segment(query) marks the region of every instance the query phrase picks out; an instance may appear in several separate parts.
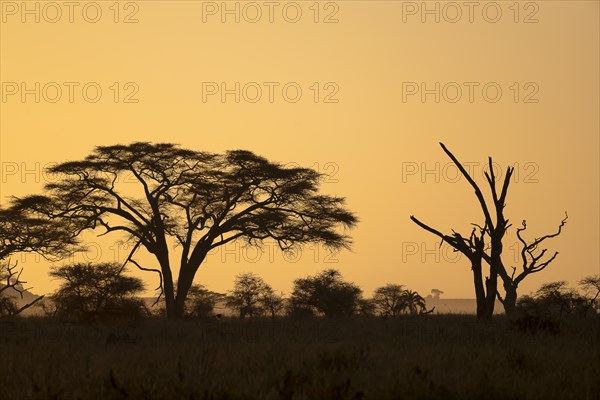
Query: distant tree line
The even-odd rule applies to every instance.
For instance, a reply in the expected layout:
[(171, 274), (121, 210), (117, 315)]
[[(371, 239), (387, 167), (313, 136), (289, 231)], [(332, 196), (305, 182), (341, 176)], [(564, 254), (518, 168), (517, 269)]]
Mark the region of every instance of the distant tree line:
[[(327, 269), (315, 275), (296, 279), (290, 297), (285, 297), (283, 293), (277, 293), (259, 276), (253, 273), (243, 273), (236, 276), (231, 290), (226, 293), (212, 292), (202, 285), (192, 285), (185, 307), (184, 317), (191, 318), (221, 317), (224, 309), (215, 310), (218, 304), (225, 305), (231, 314), (241, 319), (263, 317), (275, 318), (285, 316), (296, 318), (318, 317), (333, 318), (363, 316), (397, 317), (403, 315), (417, 315), (431, 313), (426, 308), (425, 299), (416, 292), (405, 289), (402, 285), (388, 284), (375, 290), (373, 298), (364, 298), (361, 288), (354, 283), (345, 281), (338, 270)], [(148, 317), (152, 315), (162, 315), (166, 312), (164, 302), (157, 302), (151, 307), (139, 297), (144, 287), (139, 278), (127, 276), (125, 268), (115, 263), (78, 263), (51, 268), (51, 276), (61, 281), (56, 291), (41, 302), (41, 307), (47, 316), (70, 321), (92, 321), (103, 319)]]
[(586, 316), (590, 314), (597, 314), (600, 310), (600, 275), (595, 276), (588, 276), (578, 282), (579, 286), (579, 290), (568, 287), (567, 282), (563, 281), (552, 282), (543, 284), (538, 290), (530, 295), (521, 296), (517, 303), (517, 309), (522, 314), (543, 317), (558, 318), (568, 316)]
[[(435, 309), (428, 310), (425, 299), (417, 292), (406, 288), (402, 285), (389, 283), (375, 289), (372, 298), (365, 298), (360, 287), (352, 282), (345, 281), (339, 270), (327, 269), (314, 275), (296, 279), (289, 297), (275, 291), (260, 276), (249, 272), (235, 276), (232, 289), (226, 293), (212, 292), (202, 285), (193, 285), (186, 303), (184, 317), (189, 318), (223, 317), (225, 306), (231, 315), (241, 319), (266, 317), (274, 319), (278, 317), (304, 318), (313, 317), (335, 318), (359, 316), (379, 316), (385, 318), (429, 314)], [(165, 315), (165, 302), (155, 302), (152, 307), (139, 297), (144, 288), (140, 279), (127, 275), (127, 270), (117, 263), (77, 263), (52, 268), (51, 276), (60, 281), (59, 289), (39, 303), (47, 316), (69, 321), (87, 321), (139, 318)], [(521, 297), (517, 305), (522, 314), (549, 317), (584, 316), (595, 313), (600, 304), (600, 276), (590, 276), (580, 281), (580, 291), (568, 287), (566, 282), (554, 282), (545, 284), (533, 294)]]

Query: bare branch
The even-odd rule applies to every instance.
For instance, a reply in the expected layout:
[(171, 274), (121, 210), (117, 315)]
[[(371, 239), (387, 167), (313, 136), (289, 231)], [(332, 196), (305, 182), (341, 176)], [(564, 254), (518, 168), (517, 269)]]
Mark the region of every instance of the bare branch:
[(45, 296), (43, 295), (36, 298), (36, 299), (24, 305), (18, 309), (11, 315), (17, 315), (34, 305), (38, 302), (42, 300)]
[(446, 147), (442, 142), (440, 145), (444, 151), (451, 159), (467, 180), (474, 190), (478, 200), (482, 209), (488, 226), (490, 230), (494, 230), (494, 225), (488, 208), (484, 197), (479, 187), (466, 170), (458, 160)]
[(125, 267), (128, 262), (130, 262), (136, 266), (139, 270), (150, 272), (154, 272), (158, 273), (159, 277), (159, 286), (155, 290), (161, 290), (156, 300), (152, 305), (153, 306), (157, 304), (164, 293), (163, 282), (163, 276), (161, 271), (157, 269), (152, 269), (143, 267), (136, 261), (132, 258), (135, 253), (140, 246), (141, 242), (137, 242), (134, 246), (132, 250), (129, 254), (119, 271), (119, 275)]
[(565, 217), (560, 223), (556, 232), (555, 233), (542, 236), (529, 243), (523, 238), (522, 234), (527, 228), (527, 224), (525, 220), (522, 221), (522, 227), (517, 229), (517, 236), (523, 247), (521, 250), (522, 272), (512, 281), (519, 284), (527, 275), (541, 271), (553, 262), (559, 253), (555, 252), (550, 258), (545, 261), (541, 261), (548, 249), (542, 249), (537, 255), (536, 252), (539, 247), (545, 240), (559, 236), (561, 233), (563, 228), (567, 221), (568, 217), (567, 213), (565, 211)]

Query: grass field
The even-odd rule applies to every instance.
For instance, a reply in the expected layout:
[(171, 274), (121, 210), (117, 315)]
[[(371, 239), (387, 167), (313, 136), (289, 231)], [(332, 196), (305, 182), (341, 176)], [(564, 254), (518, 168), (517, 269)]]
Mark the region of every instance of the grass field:
[(599, 318), (562, 322), (558, 333), (518, 331), (503, 317), (481, 323), (471, 316), (446, 315), (395, 319), (307, 320), (250, 321), (224, 320), (171, 322), (155, 320), (127, 323), (82, 325), (66, 324), (31, 318), (0, 323), (0, 399), (119, 399), (123, 398), (216, 399), (403, 399), (600, 399), (600, 322)]

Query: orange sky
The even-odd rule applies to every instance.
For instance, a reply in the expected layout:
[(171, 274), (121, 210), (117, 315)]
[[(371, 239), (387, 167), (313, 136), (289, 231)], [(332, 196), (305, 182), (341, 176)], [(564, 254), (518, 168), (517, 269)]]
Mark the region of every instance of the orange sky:
[[(438, 228), (467, 230), (470, 222), (481, 222), (481, 214), (471, 189), (455, 175), (438, 143), (442, 141), (462, 160), (472, 164), (475, 178), (483, 184), (482, 167), (490, 154), (500, 166), (516, 164), (516, 176), (509, 193), (506, 215), (517, 225), (526, 218), (532, 237), (554, 230), (567, 210), (570, 218), (563, 235), (548, 245), (561, 253), (551, 268), (524, 281), (520, 293), (527, 293), (546, 281), (563, 279), (574, 282), (585, 275), (599, 272), (599, 2), (587, 1), (495, 2), (477, 2), (472, 10), (458, 1), (459, 9), (444, 2), (427, 2), (430, 11), (438, 7), (440, 15), (424, 13), (420, 2), (381, 1), (295, 2), (226, 2), (229, 10), (239, 9), (239, 15), (223, 13), (222, 2), (181, 1), (93, 2), (75, 2), (73, 8), (58, 3), (0, 1), (0, 110), (1, 203), (11, 196), (38, 192), (49, 178), (40, 171), (50, 163), (82, 158), (96, 146), (136, 141), (173, 142), (198, 150), (248, 149), (274, 160), (312, 166), (333, 175), (323, 186), (323, 192), (344, 196), (362, 221), (354, 231), (354, 251), (338, 253), (333, 260), (323, 249), (305, 249), (296, 262), (268, 249), (261, 256), (231, 247), (211, 256), (196, 278), (213, 290), (229, 290), (236, 273), (254, 270), (275, 288), (289, 293), (294, 278), (332, 267), (362, 286), (368, 295), (385, 282), (399, 282), (426, 295), (433, 287), (445, 291), (445, 297), (474, 297), (468, 264), (450, 252), (436, 253), (437, 240), (409, 221), (411, 213)], [(58, 283), (47, 279), (48, 264), (29, 255), (21, 264), (27, 269), (24, 276), (37, 293), (52, 291)], [(115, 252), (114, 242), (87, 237), (97, 243), (87, 259), (124, 259), (125, 251)], [(515, 264), (514, 228), (506, 243), (505, 262)], [(205, 90), (224, 87), (234, 91), (238, 81), (240, 90), (223, 98)], [(147, 276), (150, 290), (156, 285), (153, 274)], [(421, 83), (430, 93), (421, 98)]]

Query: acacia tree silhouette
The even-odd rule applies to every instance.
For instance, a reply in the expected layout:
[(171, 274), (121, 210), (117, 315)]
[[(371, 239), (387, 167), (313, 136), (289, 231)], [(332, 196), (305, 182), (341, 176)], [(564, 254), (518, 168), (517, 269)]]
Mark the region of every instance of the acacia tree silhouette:
[(61, 284), (54, 294), (50, 296), (56, 308), (53, 315), (63, 318), (82, 320), (120, 316), (134, 317), (144, 314), (146, 310), (141, 299), (137, 297), (144, 288), (142, 281), (136, 277), (127, 276), (123, 273), (125, 269), (117, 263), (76, 263), (55, 267), (51, 267), (50, 276), (61, 280)]
[(384, 286), (377, 288), (374, 293), (373, 302), (376, 306), (381, 316), (388, 317), (396, 317), (402, 314), (402, 312), (406, 309), (405, 294), (405, 290), (403, 285), (389, 283)]
[(587, 276), (578, 282), (584, 291), (584, 295), (588, 301), (587, 309), (600, 310), (600, 303), (598, 300), (600, 296), (600, 274), (594, 275)]
[(242, 319), (247, 316), (254, 317), (260, 315), (263, 310), (262, 298), (267, 292), (272, 292), (272, 288), (258, 275), (251, 273), (243, 273), (236, 276), (233, 289), (228, 294), (226, 303), (230, 308), (239, 312), (239, 317)]
[(191, 287), (188, 293), (188, 304), (186, 306), (186, 312), (189, 316), (197, 318), (205, 318), (211, 316), (214, 311), (215, 307), (219, 301), (223, 300), (227, 297), (223, 294), (215, 292), (209, 290), (203, 285), (196, 284)]
[[(567, 218), (561, 222), (557, 233), (544, 236), (529, 243), (520, 234), (527, 228), (524, 220), (522, 228), (517, 229), (517, 236), (523, 245), (522, 256), (522, 272), (515, 277), (516, 268), (514, 266), (512, 274), (508, 273), (502, 259), (503, 245), (502, 241), (510, 225), (504, 215), (504, 209), (510, 181), (514, 168), (507, 167), (503, 183), (499, 194), (496, 185), (496, 178), (491, 157), (488, 158), (489, 170), (484, 173), (491, 191), (493, 208), (489, 207), (481, 190), (477, 184), (455, 156), (446, 148), (444, 144), (440, 143), (441, 147), (457, 167), (474, 190), (479, 203), (484, 215), (484, 226), (475, 225), (468, 239), (453, 230), (452, 236), (444, 234), (420, 221), (414, 216), (410, 217), (417, 225), (439, 237), (470, 260), (474, 278), (478, 318), (490, 318), (493, 314), (496, 297), (501, 301), (507, 314), (511, 314), (516, 310), (517, 290), (519, 283), (530, 274), (543, 270), (554, 260), (558, 253), (543, 262), (546, 249), (536, 253), (540, 244), (547, 239), (559, 236)], [(482, 260), (489, 264), (489, 275), (485, 280), (484, 287), (482, 272)], [(505, 291), (504, 299), (498, 291), (498, 276), (501, 277)], [(485, 243), (486, 234), (491, 239), (488, 247)], [(492, 218), (492, 211), (496, 216)]]
[[(0, 315), (6, 317), (16, 315), (27, 309), (45, 297), (41, 296), (20, 307), (17, 306), (13, 296), (8, 295), (12, 291), (17, 293), (22, 298), (26, 289), (23, 285), (26, 281), (21, 280), (22, 268), (17, 270), (18, 262), (11, 264), (10, 258), (11, 254), (26, 252), (36, 252), (48, 259), (56, 259), (66, 256), (76, 249), (76, 240), (68, 226), (55, 220), (51, 220), (33, 210), (23, 206), (18, 199), (14, 199), (8, 208), (0, 208)], [(6, 264), (2, 261), (8, 258)]]
[(299, 310), (308, 310), (312, 313), (321, 314), (328, 318), (341, 317), (345, 317), (355, 315), (360, 305), (360, 300), (362, 300), (362, 290), (354, 283), (344, 281), (341, 273), (337, 270), (331, 269), (327, 269), (313, 276), (308, 276), (303, 278), (299, 278), (294, 281), (294, 287), (290, 297), (290, 311), (293, 313)]
[[(283, 252), (306, 243), (321, 243), (331, 249), (349, 248), (351, 241), (349, 236), (339, 231), (339, 227), (352, 228), (357, 222), (355, 215), (344, 207), (344, 198), (317, 194), (322, 175), (310, 168), (288, 168), (247, 151), (237, 150), (216, 154), (183, 149), (175, 144), (138, 142), (127, 145), (99, 146), (84, 160), (61, 163), (49, 171), (64, 176), (62, 180), (45, 185), (49, 196), (34, 196), (22, 200), (34, 207), (50, 203), (50, 215), (77, 222), (79, 230), (103, 228), (106, 234), (119, 231), (135, 243), (127, 260), (142, 269), (157, 272), (161, 279), (159, 299), (164, 293), (168, 318), (178, 319), (183, 316), (185, 300), (197, 271), (210, 250), (238, 239), (243, 239), (253, 246), (260, 246), (264, 240), (275, 240)], [(169, 255), (170, 241), (175, 241), (181, 248), (178, 279), (176, 289)], [(143, 267), (132, 258), (140, 248), (145, 248), (158, 261), (159, 269)], [(122, 181), (126, 175), (133, 179), (134, 185)]]
[(285, 303), (283, 293), (278, 294), (269, 286), (267, 286), (264, 291), (262, 295), (261, 300), (262, 307), (271, 317), (274, 321), (277, 315), (283, 310)]
[(48, 219), (45, 214), (29, 207), (19, 199), (13, 199), (8, 208), (0, 208), (0, 260), (7, 258), (12, 254), (23, 252), (36, 252), (49, 259), (58, 259), (71, 253), (75, 248), (76, 240), (69, 226), (57, 220)]

